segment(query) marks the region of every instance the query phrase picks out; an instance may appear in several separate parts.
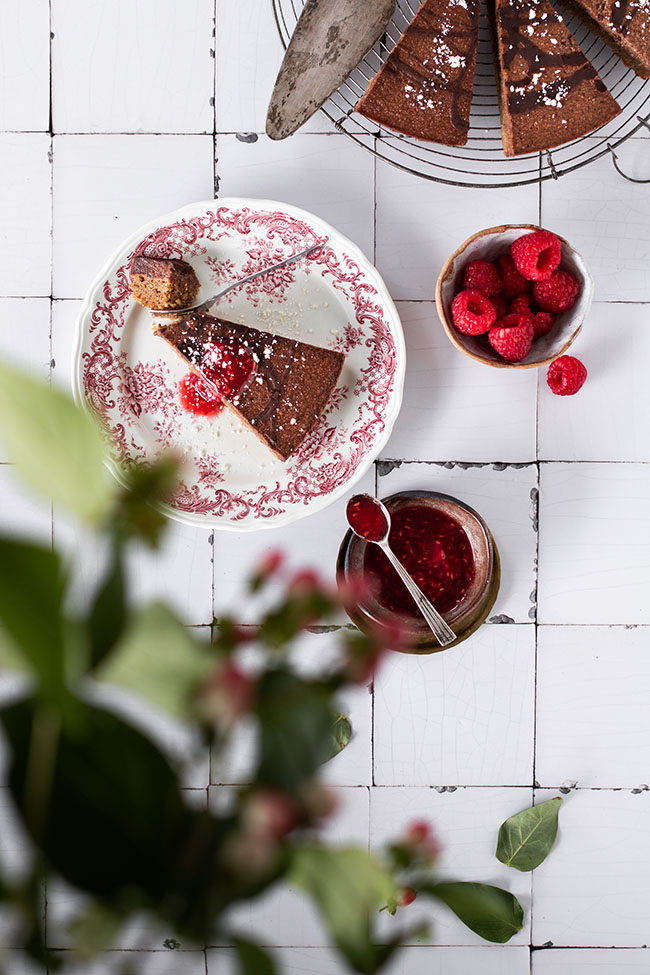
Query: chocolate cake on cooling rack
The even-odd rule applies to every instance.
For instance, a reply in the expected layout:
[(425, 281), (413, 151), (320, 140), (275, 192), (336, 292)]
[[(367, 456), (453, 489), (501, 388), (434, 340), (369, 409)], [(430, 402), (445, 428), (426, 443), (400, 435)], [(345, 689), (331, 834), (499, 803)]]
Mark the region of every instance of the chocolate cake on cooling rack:
[(226, 348), (237, 353), (243, 350), (253, 367), (246, 382), (231, 394), (223, 393), (223, 400), (280, 459), (286, 460), (295, 452), (322, 414), (339, 378), (345, 358), (343, 354), (246, 326), (228, 322), (206, 314), (196, 314), (158, 325), (156, 331), (189, 365), (200, 376), (215, 380), (214, 371), (207, 372), (202, 366), (215, 348)]
[(563, 6), (577, 14), (587, 26), (612, 48), (625, 64), (631, 68), (642, 78), (650, 78), (650, 6), (643, 0), (560, 0)]
[(494, 47), (503, 143), (505, 156), (514, 156), (552, 148), (588, 134), (617, 116), (620, 108), (560, 16), (547, 0), (488, 0)]
[(193, 305), (200, 287), (198, 279), (191, 265), (185, 261), (177, 259), (171, 259), (138, 255), (132, 259), (130, 281), (132, 295), (137, 302), (146, 307), (160, 310), (187, 309)]
[(464, 145), (467, 141), (479, 27), (480, 0), (426, 0), (355, 108), (358, 112), (378, 124), (415, 138), (450, 145)]

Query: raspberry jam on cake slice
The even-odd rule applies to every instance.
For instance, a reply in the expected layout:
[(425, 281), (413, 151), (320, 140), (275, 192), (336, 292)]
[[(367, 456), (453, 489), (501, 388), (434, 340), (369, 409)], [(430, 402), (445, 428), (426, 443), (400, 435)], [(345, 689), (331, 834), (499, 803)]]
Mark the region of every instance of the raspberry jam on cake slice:
[(200, 287), (198, 279), (191, 265), (183, 260), (152, 257), (138, 255), (133, 258), (131, 266), (130, 283), (133, 298), (140, 304), (146, 307), (159, 310), (187, 309), (193, 305)]
[(210, 381), (214, 392), (221, 395), (225, 404), (235, 412), (280, 459), (286, 460), (295, 452), (321, 416), (337, 383), (345, 358), (343, 354), (246, 326), (224, 321), (201, 313), (159, 325), (155, 331), (192, 367), (194, 372)]
[(650, 78), (650, 7), (645, 0), (561, 0), (562, 5), (578, 15), (586, 25), (613, 49), (618, 56), (642, 78)]
[(412, 137), (448, 145), (464, 145), (467, 141), (479, 26), (480, 0), (426, 0), (356, 107), (358, 112), (378, 124)]
[(515, 156), (552, 148), (592, 132), (617, 116), (620, 108), (558, 14), (547, 0), (487, 0), (492, 25), (504, 151), (506, 156)]

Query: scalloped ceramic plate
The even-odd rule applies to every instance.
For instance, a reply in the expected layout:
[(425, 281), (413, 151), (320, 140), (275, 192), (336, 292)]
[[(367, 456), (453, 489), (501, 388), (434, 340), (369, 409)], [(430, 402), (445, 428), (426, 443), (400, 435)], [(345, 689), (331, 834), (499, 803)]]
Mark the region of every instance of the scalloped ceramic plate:
[[(173, 447), (185, 457), (180, 487), (165, 511), (170, 517), (192, 524), (241, 531), (284, 525), (326, 507), (345, 493), (359, 480), (387, 441), (400, 408), (405, 370), (404, 340), (398, 313), (380, 276), (357, 247), (317, 217), (285, 204), (241, 199), (225, 199), (190, 205), (142, 228), (116, 251), (88, 292), (78, 320), (73, 375), (75, 397), (92, 408), (108, 432), (111, 471), (121, 480), (121, 464), (145, 463)], [(201, 283), (200, 301), (235, 279), (304, 249), (325, 235), (329, 243), (299, 263), (259, 279), (224, 297), (215, 308), (220, 317), (345, 353), (343, 371), (324, 415), (293, 457), (283, 463), (228, 409), (211, 418), (191, 416), (181, 408), (176, 387), (187, 370), (180, 358), (152, 332), (152, 316), (131, 299), (127, 274), (133, 253), (182, 258), (192, 263)]]

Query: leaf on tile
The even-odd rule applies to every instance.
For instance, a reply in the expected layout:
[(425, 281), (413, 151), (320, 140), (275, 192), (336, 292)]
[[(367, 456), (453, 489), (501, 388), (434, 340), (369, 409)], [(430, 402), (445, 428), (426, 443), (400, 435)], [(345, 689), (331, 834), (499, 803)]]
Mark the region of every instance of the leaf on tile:
[(557, 797), (548, 801), (524, 810), (504, 822), (500, 828), (496, 856), (502, 863), (524, 872), (533, 870), (543, 862), (553, 846), (557, 835), (559, 810), (563, 799)]
[(330, 745), (330, 753), (326, 760), (328, 761), (340, 753), (350, 742), (352, 735), (352, 728), (350, 720), (344, 714), (333, 714), (333, 720), (332, 731)]
[(508, 891), (489, 885), (465, 882), (439, 883), (427, 888), (426, 892), (444, 903), (471, 930), (486, 940), (496, 943), (507, 943), (523, 926), (523, 910), (517, 898)]

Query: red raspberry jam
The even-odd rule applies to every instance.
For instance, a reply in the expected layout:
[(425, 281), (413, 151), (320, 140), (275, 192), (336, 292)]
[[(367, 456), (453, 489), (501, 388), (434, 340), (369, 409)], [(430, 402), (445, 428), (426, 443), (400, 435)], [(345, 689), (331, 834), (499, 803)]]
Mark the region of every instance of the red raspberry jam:
[(215, 384), (224, 397), (231, 398), (239, 392), (251, 376), (255, 369), (255, 362), (249, 351), (242, 347), (213, 344), (207, 348), (202, 357), (200, 368), (204, 375)]
[[(420, 588), (442, 614), (448, 613), (458, 605), (474, 579), (475, 563), (469, 538), (460, 524), (441, 511), (422, 505), (410, 505), (397, 509), (391, 516), (390, 547)], [(379, 603), (390, 611), (413, 617), (420, 616), (419, 611), (401, 580), (379, 547), (372, 545), (367, 548), (364, 558), (364, 571), (370, 585), (376, 592)]]
[(372, 497), (368, 495), (356, 495), (348, 501), (346, 512), (348, 522), (357, 535), (370, 542), (377, 542), (386, 535), (388, 524), (385, 514)]
[(179, 396), (181, 404), (186, 411), (192, 414), (202, 416), (212, 416), (217, 414), (223, 407), (222, 397), (216, 394), (194, 373), (188, 373), (179, 384)]
[(201, 358), (200, 368), (205, 377), (216, 387), (215, 391), (197, 375), (190, 372), (179, 384), (180, 401), (183, 408), (194, 415), (207, 416), (216, 415), (223, 407), (222, 397), (231, 398), (239, 392), (256, 369), (254, 359), (247, 350), (241, 347), (213, 344), (208, 347)]

